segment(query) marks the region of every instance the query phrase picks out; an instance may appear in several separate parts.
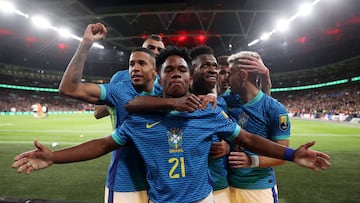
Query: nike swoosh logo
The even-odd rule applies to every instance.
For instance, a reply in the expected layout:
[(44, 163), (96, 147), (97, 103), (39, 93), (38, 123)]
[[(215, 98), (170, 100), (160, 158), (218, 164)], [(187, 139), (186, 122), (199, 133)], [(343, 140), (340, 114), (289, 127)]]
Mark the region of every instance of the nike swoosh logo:
[(158, 121), (156, 122), (151, 124), (147, 123), (146, 126), (147, 129), (151, 128), (155, 126), (161, 122), (162, 121)]

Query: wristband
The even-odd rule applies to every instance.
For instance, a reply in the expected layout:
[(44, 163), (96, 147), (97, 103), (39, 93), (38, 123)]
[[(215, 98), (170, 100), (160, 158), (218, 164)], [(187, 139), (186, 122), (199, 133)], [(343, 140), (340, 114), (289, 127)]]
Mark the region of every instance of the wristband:
[(250, 167), (252, 168), (259, 167), (259, 156), (257, 155), (252, 155), (250, 156), (251, 160), (251, 164)]
[(283, 159), (289, 161), (293, 161), (294, 159), (295, 154), (295, 150), (291, 148), (286, 148), (283, 155)]

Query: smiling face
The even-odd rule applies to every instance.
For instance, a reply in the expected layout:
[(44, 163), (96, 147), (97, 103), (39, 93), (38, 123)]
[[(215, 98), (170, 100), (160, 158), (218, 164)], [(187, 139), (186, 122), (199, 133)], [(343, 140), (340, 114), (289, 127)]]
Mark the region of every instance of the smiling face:
[(156, 75), (155, 59), (148, 54), (148, 53), (141, 51), (136, 51), (132, 53), (131, 53), (129, 61), (129, 72), (132, 83), (137, 90), (142, 91), (151, 91), (153, 86), (153, 82)]
[(167, 58), (163, 64), (160, 72), (160, 76), (159, 83), (162, 85), (163, 89), (163, 96), (166, 97), (171, 97), (176, 98), (181, 97), (187, 94), (189, 90), (189, 87), (191, 82), (190, 71), (186, 62), (182, 57), (176, 55), (172, 55), (168, 57)]
[(197, 57), (192, 61), (193, 71), (192, 75), (193, 79), (193, 84), (192, 88), (193, 88), (195, 94), (206, 94), (210, 92), (215, 86), (217, 82), (218, 76), (218, 71), (217, 73), (218, 65), (216, 59), (212, 54), (202, 54)]

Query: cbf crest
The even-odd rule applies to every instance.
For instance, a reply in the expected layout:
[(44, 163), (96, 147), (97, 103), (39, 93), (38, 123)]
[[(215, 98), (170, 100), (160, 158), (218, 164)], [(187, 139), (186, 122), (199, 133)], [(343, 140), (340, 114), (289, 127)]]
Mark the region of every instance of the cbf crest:
[(238, 121), (237, 121), (239, 126), (242, 128), (245, 128), (247, 125), (249, 118), (249, 116), (244, 112), (242, 112), (238, 117)]
[(170, 152), (182, 152), (183, 150), (182, 151), (181, 147), (183, 143), (183, 137), (182, 130), (178, 128), (170, 128), (167, 133), (168, 137), (168, 143)]

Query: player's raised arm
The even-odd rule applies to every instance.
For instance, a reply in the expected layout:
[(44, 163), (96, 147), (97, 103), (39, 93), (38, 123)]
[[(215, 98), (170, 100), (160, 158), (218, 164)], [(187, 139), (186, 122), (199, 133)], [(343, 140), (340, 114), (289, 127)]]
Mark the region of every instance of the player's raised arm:
[(104, 25), (100, 23), (94, 24), (89, 24), (85, 30), (83, 35), (83, 39), (80, 44), (76, 52), (67, 67), (60, 83), (59, 90), (62, 93), (68, 96), (84, 101), (92, 103), (96, 103), (99, 99), (100, 95), (100, 88), (98, 85), (89, 83), (81, 83), (81, 80), (84, 68), (85, 63), (91, 47), (94, 42), (104, 39), (107, 33), (107, 31)]

